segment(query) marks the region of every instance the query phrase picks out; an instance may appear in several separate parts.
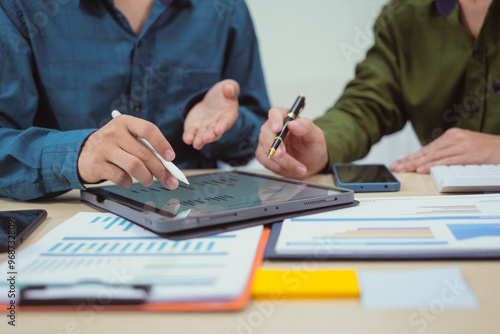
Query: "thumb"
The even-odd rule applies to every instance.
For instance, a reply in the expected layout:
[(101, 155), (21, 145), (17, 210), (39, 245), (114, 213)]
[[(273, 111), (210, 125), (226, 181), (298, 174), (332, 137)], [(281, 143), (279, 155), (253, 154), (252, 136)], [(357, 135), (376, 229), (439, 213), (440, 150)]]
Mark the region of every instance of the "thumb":
[(223, 90), (225, 97), (232, 99), (237, 98), (238, 98), (240, 92), (240, 88), (238, 83), (234, 80), (228, 79), (229, 80), (224, 80), (223, 84)]

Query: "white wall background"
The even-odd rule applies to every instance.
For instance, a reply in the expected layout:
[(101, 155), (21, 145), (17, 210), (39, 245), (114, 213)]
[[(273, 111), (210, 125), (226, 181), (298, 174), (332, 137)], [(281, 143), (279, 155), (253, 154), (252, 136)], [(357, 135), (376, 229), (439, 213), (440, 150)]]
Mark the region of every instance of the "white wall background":
[[(321, 115), (333, 104), (343, 91), (345, 84), (353, 77), (356, 63), (363, 59), (367, 49), (373, 44), (372, 26), (382, 6), (388, 0), (307, 0), (245, 0), (252, 15), (259, 42), (261, 55), (268, 91), (272, 106), (290, 107), (298, 94), (304, 94), (307, 99), (307, 105), (302, 115), (313, 119)], [(373, 147), (368, 156), (359, 162), (374, 162), (387, 164), (416, 150), (420, 147), (412, 128), (408, 124), (403, 130), (395, 134), (385, 137)], [(342, 45), (350, 45), (356, 52), (350, 55), (345, 54), (341, 49)], [(250, 168), (260, 168), (260, 164), (252, 162)]]

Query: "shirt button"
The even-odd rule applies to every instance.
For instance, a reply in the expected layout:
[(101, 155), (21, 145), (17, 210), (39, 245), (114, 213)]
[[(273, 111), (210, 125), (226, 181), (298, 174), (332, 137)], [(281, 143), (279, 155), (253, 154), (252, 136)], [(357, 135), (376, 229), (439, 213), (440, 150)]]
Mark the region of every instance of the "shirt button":
[(480, 50), (478, 48), (474, 48), (472, 54), (474, 58), (478, 58), (480, 55)]
[(470, 106), (470, 112), (474, 113), (474, 114), (479, 112), (479, 106), (477, 104), (473, 103)]
[(492, 89), (496, 94), (500, 94), (500, 79), (496, 79), (492, 80)]
[(66, 186), (70, 186), (71, 184), (69, 180), (65, 177), (63, 177), (62, 181)]
[(140, 112), (142, 108), (142, 107), (140, 103), (135, 103), (137, 104), (134, 104), (133, 110), (136, 112)]

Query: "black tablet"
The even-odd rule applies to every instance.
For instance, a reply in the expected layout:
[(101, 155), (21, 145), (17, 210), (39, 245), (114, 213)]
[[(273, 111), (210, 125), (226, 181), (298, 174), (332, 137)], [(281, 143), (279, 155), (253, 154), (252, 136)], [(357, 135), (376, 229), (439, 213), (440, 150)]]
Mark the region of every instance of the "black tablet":
[[(116, 214), (135, 223), (160, 234), (177, 233), (192, 230), (212, 231), (211, 227), (238, 226), (242, 227), (271, 222), (275, 216), (280, 219), (309, 213), (321, 209), (328, 210), (343, 204), (355, 204), (353, 191), (345, 189), (276, 177), (237, 171), (202, 174), (188, 177), (190, 185), (180, 184), (176, 190), (169, 190), (156, 180), (150, 188), (135, 182), (131, 187), (123, 189), (117, 186), (109, 186), (90, 188), (81, 192), (81, 198), (84, 203)], [(214, 233), (226, 230), (214, 228)]]

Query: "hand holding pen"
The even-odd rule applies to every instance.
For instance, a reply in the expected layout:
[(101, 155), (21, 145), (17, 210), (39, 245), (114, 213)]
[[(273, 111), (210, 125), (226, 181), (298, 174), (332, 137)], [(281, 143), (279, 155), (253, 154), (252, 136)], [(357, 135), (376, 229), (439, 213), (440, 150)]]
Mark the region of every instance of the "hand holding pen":
[[(328, 163), (328, 152), (323, 131), (312, 120), (305, 117), (297, 117), (293, 120), (286, 120), (292, 110), (278, 107), (273, 107), (268, 114), (268, 119), (261, 128), (259, 139), (258, 147), (255, 153), (258, 161), (265, 167), (277, 174), (290, 178), (303, 179), (320, 172), (326, 168)], [(300, 112), (300, 96), (294, 105), (298, 105), (294, 109)], [(273, 148), (275, 153), (269, 158)], [(286, 130), (283, 129), (286, 123)]]
[(275, 137), (274, 141), (269, 150), (268, 159), (272, 157), (278, 148), (285, 138), (288, 132), (288, 123), (293, 120), (298, 116), (305, 106), (305, 98), (303, 95), (299, 95), (293, 105), (284, 121), (284, 124), (279, 134)]

